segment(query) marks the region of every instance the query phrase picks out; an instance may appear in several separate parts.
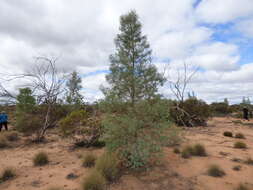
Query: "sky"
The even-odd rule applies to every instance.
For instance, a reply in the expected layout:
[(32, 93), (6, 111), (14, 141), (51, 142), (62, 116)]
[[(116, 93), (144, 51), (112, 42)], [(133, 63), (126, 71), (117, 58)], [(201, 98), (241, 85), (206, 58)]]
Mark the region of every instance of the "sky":
[[(241, 102), (243, 96), (248, 97), (253, 100), (253, 0), (161, 0), (94, 0), (90, 1), (86, 0), (0, 0), (0, 73), (17, 74), (25, 72), (32, 67), (36, 56), (47, 56), (58, 57), (57, 67), (67, 72), (75, 70), (82, 76), (83, 94), (86, 101), (94, 101), (104, 97), (99, 89), (100, 85), (106, 85), (105, 75), (109, 72), (109, 55), (115, 53), (114, 39), (119, 31), (119, 16), (135, 9), (143, 26), (142, 31), (147, 37), (153, 51), (153, 62), (160, 72), (166, 70), (166, 76), (173, 81), (182, 67), (183, 63), (190, 65), (189, 69), (199, 68), (188, 87), (187, 91), (194, 91), (196, 96), (208, 102), (222, 101), (227, 97), (231, 104)], [(158, 90), (166, 97), (173, 98), (168, 83)], [(5, 86), (10, 89), (18, 89), (21, 85), (18, 80)]]

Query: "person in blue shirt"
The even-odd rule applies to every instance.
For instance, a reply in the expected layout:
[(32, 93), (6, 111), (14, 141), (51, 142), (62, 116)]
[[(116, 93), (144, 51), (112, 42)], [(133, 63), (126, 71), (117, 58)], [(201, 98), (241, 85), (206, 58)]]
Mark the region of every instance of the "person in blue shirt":
[(0, 130), (1, 132), (3, 125), (5, 128), (5, 130), (8, 130), (8, 115), (3, 111), (2, 113), (1, 111), (0, 118)]

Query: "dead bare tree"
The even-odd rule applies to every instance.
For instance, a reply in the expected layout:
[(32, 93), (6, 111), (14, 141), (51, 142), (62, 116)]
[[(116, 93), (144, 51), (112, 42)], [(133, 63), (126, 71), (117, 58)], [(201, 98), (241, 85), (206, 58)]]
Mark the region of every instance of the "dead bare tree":
[(45, 113), (43, 113), (43, 120), (44, 120), (43, 124), (41, 128), (37, 133), (37, 140), (40, 141), (43, 139), (46, 132), (49, 127), (53, 125), (53, 119), (51, 118), (51, 114), (52, 110), (57, 103), (57, 100), (64, 90), (63, 89), (63, 85), (65, 81), (64, 79), (64, 75), (60, 73), (57, 69), (55, 65), (57, 60), (57, 58), (53, 59), (45, 57), (36, 57), (36, 62), (39, 62), (39, 64), (36, 64), (32, 70), (27, 74), (25, 75), (30, 79), (31, 83), (30, 84), (31, 90), (32, 88), (37, 99), (37, 103), (46, 107)]
[(190, 65), (185, 62), (183, 64), (183, 69), (177, 69), (177, 75), (175, 79), (175, 75), (171, 76), (170, 75), (166, 77), (171, 91), (176, 98), (177, 101), (176, 102), (175, 109), (179, 111), (179, 115), (177, 115), (177, 119), (181, 121), (185, 127), (186, 125), (182, 117), (186, 115), (189, 119), (189, 122), (191, 126), (193, 126), (192, 119), (192, 117), (196, 117), (190, 114), (181, 107), (181, 105), (184, 101), (185, 99), (185, 95), (187, 88), (193, 77), (197, 72), (199, 69), (199, 67), (190, 68)]

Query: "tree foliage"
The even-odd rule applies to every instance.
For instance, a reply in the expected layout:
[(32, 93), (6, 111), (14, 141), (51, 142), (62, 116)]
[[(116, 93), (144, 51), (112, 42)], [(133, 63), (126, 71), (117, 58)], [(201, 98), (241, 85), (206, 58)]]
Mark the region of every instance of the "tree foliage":
[(120, 32), (115, 39), (116, 53), (110, 56), (110, 73), (106, 77), (107, 82), (111, 85), (112, 88), (102, 89), (106, 96), (114, 94), (119, 100), (127, 102), (131, 102), (132, 106), (137, 102), (143, 99), (149, 99), (154, 97), (158, 89), (158, 86), (163, 84), (165, 81), (164, 77), (158, 73), (156, 68), (151, 62), (152, 62), (150, 45), (147, 41), (147, 37), (142, 34), (141, 28), (142, 26), (137, 15), (135, 11), (130, 11), (129, 13), (120, 17)]

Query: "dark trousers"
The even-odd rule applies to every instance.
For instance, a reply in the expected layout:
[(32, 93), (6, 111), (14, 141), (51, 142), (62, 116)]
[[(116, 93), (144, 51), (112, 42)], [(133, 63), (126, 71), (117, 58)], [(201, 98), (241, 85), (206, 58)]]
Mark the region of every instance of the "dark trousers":
[(2, 127), (5, 127), (5, 130), (8, 130), (8, 123), (7, 122), (4, 122), (0, 123), (0, 132), (2, 129)]

